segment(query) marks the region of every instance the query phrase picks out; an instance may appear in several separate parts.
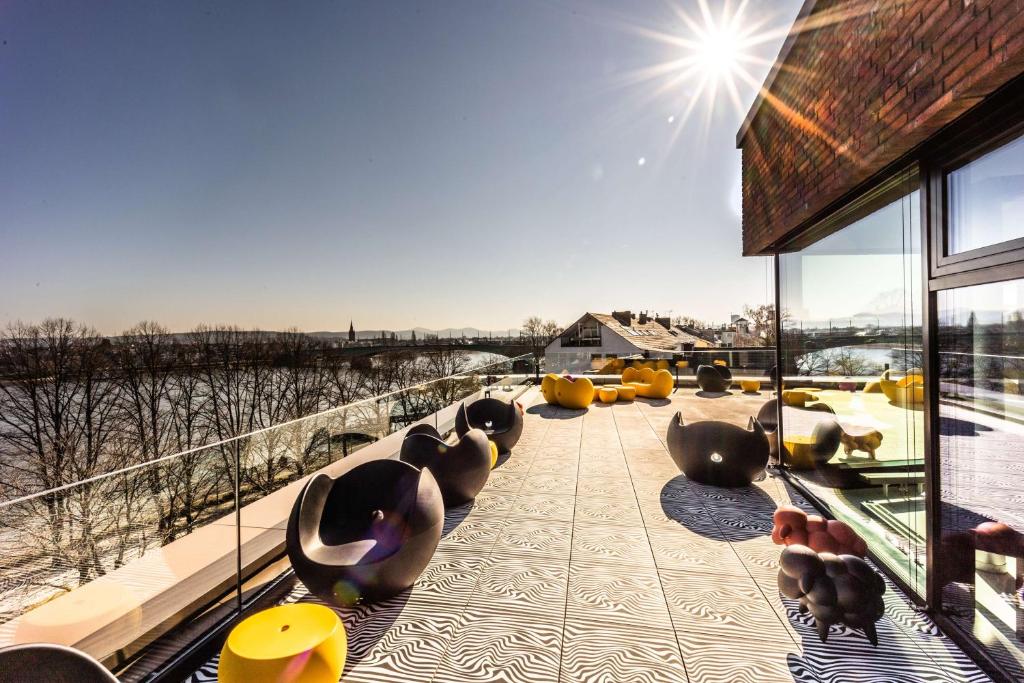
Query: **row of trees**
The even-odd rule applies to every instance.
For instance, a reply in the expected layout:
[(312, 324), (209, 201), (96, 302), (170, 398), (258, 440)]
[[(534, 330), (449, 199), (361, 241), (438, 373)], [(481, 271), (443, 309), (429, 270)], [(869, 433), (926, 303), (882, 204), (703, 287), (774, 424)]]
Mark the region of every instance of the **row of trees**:
[[(350, 361), (314, 338), (295, 331), (269, 333), (205, 325), (176, 336), (155, 322), (143, 322), (114, 338), (104, 338), (86, 326), (63, 318), (10, 326), (0, 338), (0, 502), (46, 491), (51, 492), (0, 508), (0, 548), (4, 579), (1, 612), (14, 612), (59, 590), (72, 588), (233, 509), (235, 478), (246, 499), (257, 498), (339, 457), (351, 432), (375, 439), (390, 431), (393, 406), (411, 419), (449, 404), (467, 390), (465, 379), (434, 382), (415, 392), (404, 392), (388, 402), (371, 401), (350, 412), (296, 422), (281, 430), (267, 428), (422, 382), (464, 371), (469, 363), (465, 353), (450, 350), (419, 354), (396, 352)], [(221, 446), (203, 449), (203, 445), (225, 441)], [(17, 594), (18, 606), (4, 599)]]

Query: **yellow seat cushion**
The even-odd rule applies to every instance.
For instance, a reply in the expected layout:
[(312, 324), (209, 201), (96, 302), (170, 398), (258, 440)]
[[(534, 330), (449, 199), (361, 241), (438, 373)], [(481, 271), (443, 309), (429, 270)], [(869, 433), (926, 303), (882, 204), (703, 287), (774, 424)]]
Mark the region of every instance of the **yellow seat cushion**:
[(761, 384), (760, 380), (752, 380), (748, 379), (746, 380), (740, 380), (740, 384), (741, 388), (744, 392), (751, 392), (751, 393), (760, 391)]
[(598, 390), (598, 395), (601, 402), (607, 404), (614, 403), (618, 397), (618, 392), (614, 387), (604, 386)]
[(299, 603), (275, 607), (256, 613), (239, 623), (229, 634), (222, 649), (218, 670), (218, 681), (226, 683), (248, 683), (252, 681), (289, 681), (307, 683), (337, 683), (344, 668), (347, 652), (347, 638), (344, 626), (336, 613), (325, 606), (308, 603)]
[(491, 459), (491, 469), (495, 468), (498, 458), (499, 454), (499, 450), (497, 444), (493, 441), (489, 440), (489, 444)]

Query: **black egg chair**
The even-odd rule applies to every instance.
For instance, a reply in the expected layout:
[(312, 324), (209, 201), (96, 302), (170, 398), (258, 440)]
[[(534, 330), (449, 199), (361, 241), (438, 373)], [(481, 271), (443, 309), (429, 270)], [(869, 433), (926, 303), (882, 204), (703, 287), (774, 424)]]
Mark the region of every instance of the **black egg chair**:
[(703, 421), (685, 425), (682, 420), (681, 413), (677, 412), (669, 424), (666, 440), (671, 457), (682, 472), (690, 479), (701, 483), (724, 487), (738, 487), (748, 485), (765, 470), (769, 458), (769, 445), (765, 430), (756, 419), (750, 418), (749, 429), (718, 421)]
[(441, 493), (432, 472), (398, 460), (382, 459), (361, 464), (335, 478), (323, 473), (314, 475), (299, 494), (289, 518), (286, 537), (287, 553), (297, 576), (311, 592), (331, 603), (342, 605), (383, 600), (411, 586), (430, 560), (440, 539), (444, 520), (444, 508)]
[(696, 375), (696, 380), (698, 385), (702, 391), (718, 393), (728, 391), (732, 382), (731, 372), (728, 367), (713, 365), (701, 365), (697, 368)]
[[(518, 441), (523, 431), (523, 415), (520, 406), (514, 401), (507, 402), (492, 398), (482, 398), (468, 405), (461, 404), (456, 414), (455, 429), (460, 438), (474, 428), (483, 430), (489, 439), (495, 442), (500, 452), (509, 453)], [(492, 423), (488, 429), (488, 422)]]
[(806, 546), (794, 544), (787, 547), (782, 551), (777, 581), (780, 592), (785, 596), (799, 601), (800, 613), (810, 612), (814, 616), (820, 640), (826, 643), (830, 625), (842, 623), (854, 629), (861, 628), (871, 643), (877, 647), (878, 639), (875, 623), (884, 613), (883, 595), (886, 589), (884, 580), (862, 559), (853, 555), (836, 555), (829, 553), (818, 553)]
[(487, 482), (491, 466), (491, 451), (487, 436), (480, 429), (471, 429), (454, 444), (446, 443), (435, 429), (428, 425), (419, 425), (408, 433), (403, 442), (400, 453), (400, 460), (416, 467), (429, 469), (437, 481), (446, 507), (457, 506), (474, 499)]
[(33, 683), (39, 681), (50, 683), (117, 683), (117, 679), (104, 666), (87, 654), (67, 646), (42, 643), (16, 645), (0, 648), (0, 681), (14, 683)]
[(769, 453), (771, 458), (776, 458), (772, 462), (777, 464), (779, 456), (778, 439), (778, 404), (776, 399), (770, 399), (759, 409), (756, 419), (764, 428), (769, 445)]

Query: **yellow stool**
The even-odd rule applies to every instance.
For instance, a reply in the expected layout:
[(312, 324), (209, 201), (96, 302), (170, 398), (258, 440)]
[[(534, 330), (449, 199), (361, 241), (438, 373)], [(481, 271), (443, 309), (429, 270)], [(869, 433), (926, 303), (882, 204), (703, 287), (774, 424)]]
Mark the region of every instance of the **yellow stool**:
[(816, 442), (813, 436), (794, 435), (785, 437), (784, 444), (788, 453), (787, 464), (793, 469), (807, 470), (815, 468), (815, 462), (813, 454), (813, 448)]
[(338, 615), (329, 608), (317, 604), (298, 603), (270, 608), (246, 618), (231, 631), (223, 647), (218, 668), (218, 681), (226, 683), (247, 683), (255, 681), (288, 681), (292, 683), (337, 683), (343, 670), (347, 652), (347, 639), (345, 629)]
[(751, 380), (740, 380), (740, 385), (743, 392), (754, 393), (760, 391), (761, 384), (760, 380)]
[(599, 398), (602, 403), (610, 404), (615, 402), (618, 397), (618, 390), (613, 387), (603, 386), (598, 391)]
[(491, 469), (493, 469), (496, 465), (499, 453), (498, 447), (494, 441), (489, 441), (490, 452), (491, 458)]
[(622, 400), (629, 401), (635, 400), (637, 393), (636, 387), (632, 385), (615, 385), (609, 388), (615, 389), (617, 394), (617, 398)]

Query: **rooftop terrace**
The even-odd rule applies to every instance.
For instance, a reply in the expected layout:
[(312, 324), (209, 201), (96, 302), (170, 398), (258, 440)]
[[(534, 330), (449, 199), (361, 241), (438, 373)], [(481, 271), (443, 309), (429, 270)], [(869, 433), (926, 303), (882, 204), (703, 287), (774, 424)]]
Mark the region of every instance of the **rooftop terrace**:
[[(514, 452), (493, 471), (485, 489), (473, 503), (448, 510), (444, 535), (431, 563), (412, 590), (383, 603), (338, 610), (348, 630), (349, 650), (344, 681), (566, 681), (730, 681), (985, 681), (989, 679), (892, 584), (887, 584), (885, 617), (878, 623), (880, 645), (874, 649), (861, 632), (833, 626), (826, 645), (820, 642), (811, 617), (798, 614), (795, 602), (781, 597), (775, 582), (780, 548), (770, 540), (771, 515), (779, 502), (791, 502), (810, 511), (812, 506), (780, 478), (771, 476), (744, 489), (723, 489), (691, 483), (676, 470), (663, 442), (668, 422), (678, 409), (686, 420), (720, 419), (742, 423), (762, 405), (768, 394), (704, 398), (689, 388), (680, 388), (667, 400), (591, 406), (586, 412), (547, 406), (534, 388), (521, 397), (526, 409), (526, 429)], [(189, 678), (193, 681), (216, 680), (215, 658)], [(284, 601), (316, 601), (297, 583)]]

